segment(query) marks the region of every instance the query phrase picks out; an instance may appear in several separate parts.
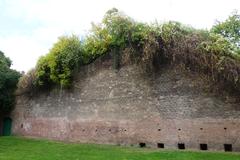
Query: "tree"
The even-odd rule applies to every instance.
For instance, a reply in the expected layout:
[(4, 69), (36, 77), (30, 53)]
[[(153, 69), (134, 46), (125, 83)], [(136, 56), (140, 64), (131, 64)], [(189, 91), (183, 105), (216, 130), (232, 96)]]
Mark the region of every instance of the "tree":
[(9, 112), (12, 108), (14, 104), (14, 92), (17, 86), (18, 80), (20, 77), (20, 73), (14, 70), (10, 69), (11, 64), (11, 60), (9, 58), (5, 57), (4, 53), (0, 51), (0, 113), (2, 113)]
[(212, 27), (211, 31), (215, 33), (220, 34), (226, 38), (231, 42), (237, 46), (239, 49), (240, 47), (240, 15), (236, 12), (235, 12), (230, 16), (223, 22), (217, 22), (217, 24)]
[(115, 8), (112, 9), (107, 11), (105, 15), (103, 20), (103, 24), (104, 24), (111, 37), (111, 45), (114, 47), (121, 48), (125, 47), (128, 42), (129, 42), (130, 34), (133, 28), (134, 22), (132, 19), (121, 12), (120, 12)]
[[(129, 17), (123, 13), (118, 11), (118, 9), (114, 8), (109, 10), (108, 10), (105, 15), (102, 22), (111, 38), (110, 47), (112, 51), (114, 58), (114, 68), (117, 69), (119, 68), (121, 59), (121, 51), (129, 45), (131, 44), (132, 40), (132, 34), (135, 24), (135, 22)], [(134, 34), (135, 38), (137, 39), (138, 34)]]

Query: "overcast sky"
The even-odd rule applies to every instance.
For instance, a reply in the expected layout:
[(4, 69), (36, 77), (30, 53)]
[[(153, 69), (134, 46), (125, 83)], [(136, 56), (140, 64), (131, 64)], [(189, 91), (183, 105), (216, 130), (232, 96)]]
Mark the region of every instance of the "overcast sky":
[(191, 25), (197, 28), (209, 28), (218, 20), (224, 20), (234, 10), (240, 11), (240, 0), (0, 0), (0, 50), (14, 62), (12, 68), (22, 71), (27, 71), (35, 66), (38, 58), (42, 55), (46, 54), (58, 37), (62, 35), (66, 35), (74, 33), (80, 36), (86, 34), (91, 26), (91, 22), (100, 22), (105, 12), (109, 9), (115, 7), (124, 12), (136, 20), (146, 22), (174, 20)]

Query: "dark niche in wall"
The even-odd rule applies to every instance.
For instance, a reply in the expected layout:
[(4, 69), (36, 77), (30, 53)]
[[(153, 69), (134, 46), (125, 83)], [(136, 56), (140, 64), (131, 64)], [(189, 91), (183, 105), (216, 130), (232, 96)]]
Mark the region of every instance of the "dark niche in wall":
[(184, 150), (185, 148), (185, 144), (183, 143), (178, 143), (178, 149)]
[(140, 142), (139, 145), (140, 148), (142, 148), (146, 147), (146, 143)]
[(224, 150), (227, 152), (232, 152), (232, 144), (224, 144)]
[(164, 143), (158, 143), (157, 146), (159, 148), (164, 148)]
[(208, 145), (206, 144), (200, 144), (200, 150), (208, 150)]

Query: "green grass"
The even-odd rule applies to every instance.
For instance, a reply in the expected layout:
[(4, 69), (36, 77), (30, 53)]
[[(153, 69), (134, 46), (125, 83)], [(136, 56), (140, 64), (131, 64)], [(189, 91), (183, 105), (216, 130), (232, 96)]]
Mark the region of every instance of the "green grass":
[(240, 154), (236, 153), (212, 152), (202, 152), (165, 150), (147, 149), (114, 146), (110, 145), (79, 144), (56, 142), (52, 141), (42, 140), (29, 139), (17, 137), (0, 137), (0, 160), (240, 160)]

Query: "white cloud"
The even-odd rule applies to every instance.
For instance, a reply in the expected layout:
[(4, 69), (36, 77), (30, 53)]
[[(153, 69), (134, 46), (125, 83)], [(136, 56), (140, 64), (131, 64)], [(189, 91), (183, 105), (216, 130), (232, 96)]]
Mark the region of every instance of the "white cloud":
[(25, 36), (12, 36), (14, 37), (0, 38), (0, 47), (3, 52), (13, 61), (13, 68), (20, 70), (24, 70), (26, 71), (34, 67), (39, 56), (45, 53), (47, 53), (45, 46), (41, 46), (38, 42), (33, 39), (33, 38)]
[(91, 27), (90, 22), (100, 22), (105, 12), (112, 7), (118, 8), (130, 16), (139, 21), (152, 22), (156, 20), (164, 21), (169, 20), (176, 20), (193, 26), (199, 28), (209, 28), (215, 21), (217, 19), (223, 20), (235, 9), (240, 10), (240, 0), (220, 0), (216, 1), (204, 0), (143, 0), (139, 1), (123, 0), (89, 0), (85, 1), (75, 0), (2, 0), (0, 4), (0, 8), (4, 7), (4, 13), (11, 17), (20, 19), (27, 24), (36, 23), (40, 24), (35, 28), (31, 28), (27, 34), (22, 32), (20, 29), (18, 34), (11, 34), (4, 37), (0, 37), (0, 50), (4, 51), (6, 55), (12, 59), (14, 64), (13, 68), (20, 70), (27, 70), (35, 66), (38, 57), (48, 52), (48, 50), (60, 35), (75, 33), (81, 35), (85, 33)]

